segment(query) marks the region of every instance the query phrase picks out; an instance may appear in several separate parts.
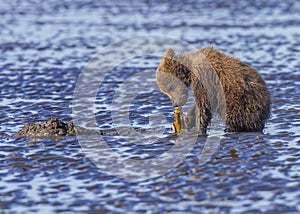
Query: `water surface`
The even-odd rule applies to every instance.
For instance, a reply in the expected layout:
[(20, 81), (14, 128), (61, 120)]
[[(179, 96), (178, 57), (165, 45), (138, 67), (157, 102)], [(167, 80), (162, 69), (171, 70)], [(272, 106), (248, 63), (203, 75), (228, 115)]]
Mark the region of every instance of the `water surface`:
[[(0, 210), (6, 212), (16, 211), (21, 213), (40, 212), (46, 213), (59, 212), (86, 212), (111, 213), (138, 212), (159, 213), (171, 211), (182, 213), (229, 213), (266, 212), (295, 213), (300, 211), (300, 159), (300, 32), (300, 2), (291, 0), (283, 1), (195, 1), (191, 0), (180, 3), (142, 1), (138, 3), (131, 2), (71, 1), (61, 1), (53, 0), (44, 2), (22, 1), (7, 1), (1, 2), (0, 15), (0, 49), (1, 53), (0, 70), (0, 147)], [(82, 150), (77, 138), (67, 138), (59, 142), (44, 139), (36, 143), (24, 138), (16, 139), (10, 137), (26, 123), (48, 120), (54, 115), (65, 121), (72, 121), (72, 100), (76, 81), (85, 65), (94, 54), (107, 45), (133, 36), (146, 34), (155, 34), (168, 36), (185, 41), (198, 48), (209, 45), (237, 57), (257, 69), (266, 81), (272, 96), (272, 114), (263, 133), (224, 134), (221, 142), (211, 159), (204, 164), (199, 164), (199, 156), (203, 149), (203, 138), (199, 138), (193, 149), (182, 163), (161, 176), (141, 181), (132, 181), (109, 175), (97, 167)], [(112, 122), (108, 108), (115, 90), (126, 78), (146, 70), (155, 70), (159, 62), (159, 58), (144, 58), (138, 61), (130, 60), (123, 65), (117, 66), (111, 76), (105, 79), (98, 91), (96, 105), (96, 118), (100, 128), (111, 128)], [(150, 128), (148, 116), (155, 112), (163, 114), (166, 118), (167, 133), (172, 120), (172, 108), (169, 99), (157, 90), (153, 89), (135, 99), (131, 107), (131, 123), (134, 128)], [(168, 143), (159, 143), (141, 146), (129, 146), (117, 136), (107, 136), (110, 146), (128, 158), (149, 158), (162, 154), (173, 146), (174, 140)]]

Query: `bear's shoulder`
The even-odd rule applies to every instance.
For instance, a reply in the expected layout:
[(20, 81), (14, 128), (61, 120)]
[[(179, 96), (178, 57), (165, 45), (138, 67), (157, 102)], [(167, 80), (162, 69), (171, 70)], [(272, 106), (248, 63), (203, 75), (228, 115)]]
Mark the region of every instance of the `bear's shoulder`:
[(207, 58), (209, 59), (212, 58), (220, 58), (229, 57), (222, 52), (222, 51), (212, 48), (214, 47), (208, 46), (210, 47), (206, 47), (199, 50), (199, 53), (203, 55)]

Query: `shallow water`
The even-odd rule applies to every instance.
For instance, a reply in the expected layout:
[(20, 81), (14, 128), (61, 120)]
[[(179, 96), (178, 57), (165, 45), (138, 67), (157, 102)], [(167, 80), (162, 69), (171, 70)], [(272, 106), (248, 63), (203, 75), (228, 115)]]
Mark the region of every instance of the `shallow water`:
[[(300, 32), (300, 3), (296, 1), (231, 1), (227, 3), (223, 1), (189, 1), (177, 4), (143, 1), (139, 3), (87, 1), (61, 1), (53, 0), (40, 3), (29, 1), (7, 1), (1, 2), (0, 15), (0, 48), (1, 54), (0, 69), (0, 147), (0, 210), (6, 212), (15, 211), (20, 213), (37, 212), (49, 213), (62, 211), (67, 212), (100, 212), (122, 213), (126, 211), (156, 213), (171, 211), (183, 213), (197, 213), (201, 212), (224, 213), (265, 212), (295, 213), (300, 211), (300, 159)], [(204, 165), (199, 158), (203, 151), (205, 139), (200, 137), (180, 164), (157, 177), (150, 176), (154, 169), (149, 168), (149, 179), (139, 181), (122, 178), (108, 174), (90, 159), (89, 155), (76, 138), (67, 138), (59, 142), (44, 140), (34, 142), (24, 138), (16, 139), (10, 137), (26, 123), (48, 120), (52, 115), (66, 121), (72, 120), (72, 103), (75, 86), (81, 72), (89, 59), (106, 45), (134, 36), (147, 34), (164, 35), (183, 40), (198, 48), (211, 45), (239, 58), (256, 68), (267, 82), (272, 98), (272, 115), (263, 134), (257, 133), (223, 134), (219, 145), (211, 150), (215, 151)], [(167, 97), (159, 92), (156, 87), (137, 96), (130, 105), (130, 122), (132, 127), (143, 130), (153, 128), (149, 116), (159, 114), (166, 118), (156, 126), (168, 128), (157, 137), (164, 137), (152, 144), (145, 139), (145, 144), (128, 144), (119, 136), (104, 136), (108, 145), (125, 158), (140, 160), (157, 157), (175, 146), (176, 140), (168, 135), (173, 118), (171, 104)], [(159, 57), (145, 57), (137, 60), (131, 59), (117, 66), (99, 87), (95, 105), (97, 126), (104, 129), (113, 127), (110, 104), (116, 90), (129, 77), (141, 72), (155, 70), (159, 62)], [(145, 84), (153, 84), (153, 79), (146, 79)], [(141, 48), (150, 48), (148, 43), (144, 43)], [(92, 152), (98, 145), (89, 145)], [(89, 111), (83, 104), (82, 111)], [(183, 153), (190, 148), (182, 147)]]

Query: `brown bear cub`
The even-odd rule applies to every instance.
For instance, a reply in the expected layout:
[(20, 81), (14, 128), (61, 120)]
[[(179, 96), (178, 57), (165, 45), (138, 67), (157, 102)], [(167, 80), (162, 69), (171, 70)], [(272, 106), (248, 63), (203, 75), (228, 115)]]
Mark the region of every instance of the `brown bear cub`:
[(176, 55), (171, 48), (166, 51), (156, 72), (156, 77), (159, 88), (164, 93), (171, 99), (173, 106), (180, 107), (187, 103), (188, 91), (188, 87), (191, 87), (195, 100), (195, 105), (190, 111), (184, 121), (184, 125), (187, 127), (195, 126), (200, 133), (205, 135), (213, 113), (218, 112), (223, 115), (223, 118), (227, 127), (226, 131), (235, 132), (261, 132), (264, 128), (267, 120), (270, 114), (270, 95), (264, 81), (256, 70), (238, 60), (212, 48), (208, 47), (197, 51)]

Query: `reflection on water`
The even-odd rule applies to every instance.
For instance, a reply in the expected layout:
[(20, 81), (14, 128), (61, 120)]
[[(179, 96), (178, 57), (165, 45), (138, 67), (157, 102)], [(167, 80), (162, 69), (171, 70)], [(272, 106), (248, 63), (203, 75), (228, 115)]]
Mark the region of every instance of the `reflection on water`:
[[(143, 1), (139, 3), (87, 1), (83, 2), (77, 0), (70, 2), (53, 0), (38, 4), (28, 1), (3, 1), (0, 10), (1, 17), (0, 46), (1, 55), (0, 94), (0, 132), (0, 209), (6, 212), (87, 212), (149, 212), (160, 213), (170, 211), (194, 213), (205, 212), (241, 213), (248, 211), (295, 213), (299, 210), (300, 156), (300, 71), (300, 45), (299, 24), (300, 4), (296, 1), (219, 1), (189, 1), (172, 5), (168, 2), (154, 3)], [(159, 176), (141, 181), (131, 181), (108, 174), (95, 165), (83, 151), (77, 139), (71, 137), (59, 142), (48, 140), (33, 142), (26, 139), (14, 139), (9, 137), (26, 123), (47, 120), (53, 116), (65, 121), (72, 120), (72, 98), (78, 76), (90, 58), (105, 45), (136, 35), (149, 34), (167, 35), (186, 41), (198, 48), (211, 45), (237, 57), (259, 70), (267, 83), (272, 96), (272, 114), (264, 133), (225, 133), (216, 149), (212, 143), (205, 147), (206, 138), (200, 137), (185, 158), (178, 166)], [(148, 118), (154, 113), (161, 114), (164, 119), (158, 125), (167, 129), (159, 136), (165, 136), (160, 141), (146, 144), (128, 144), (122, 137), (108, 134), (103, 136), (112, 150), (126, 158), (138, 160), (161, 156), (176, 145), (176, 138), (169, 135), (173, 117), (173, 109), (167, 97), (154, 88), (141, 94), (130, 103), (129, 123), (135, 128), (144, 131), (152, 127), (149, 121), (157, 122), (158, 118)], [(123, 81), (141, 72), (155, 70), (159, 62), (158, 58), (131, 59), (117, 67), (99, 88), (95, 105), (97, 125), (102, 129), (109, 129), (114, 125), (111, 116), (111, 101), (116, 91)], [(211, 150), (215, 151), (205, 164), (201, 164), (200, 153), (203, 157)], [(147, 43), (139, 45), (147, 50)], [(82, 111), (89, 111), (82, 105)], [(92, 150), (97, 145), (89, 145)], [(153, 171), (149, 168), (149, 178)]]

